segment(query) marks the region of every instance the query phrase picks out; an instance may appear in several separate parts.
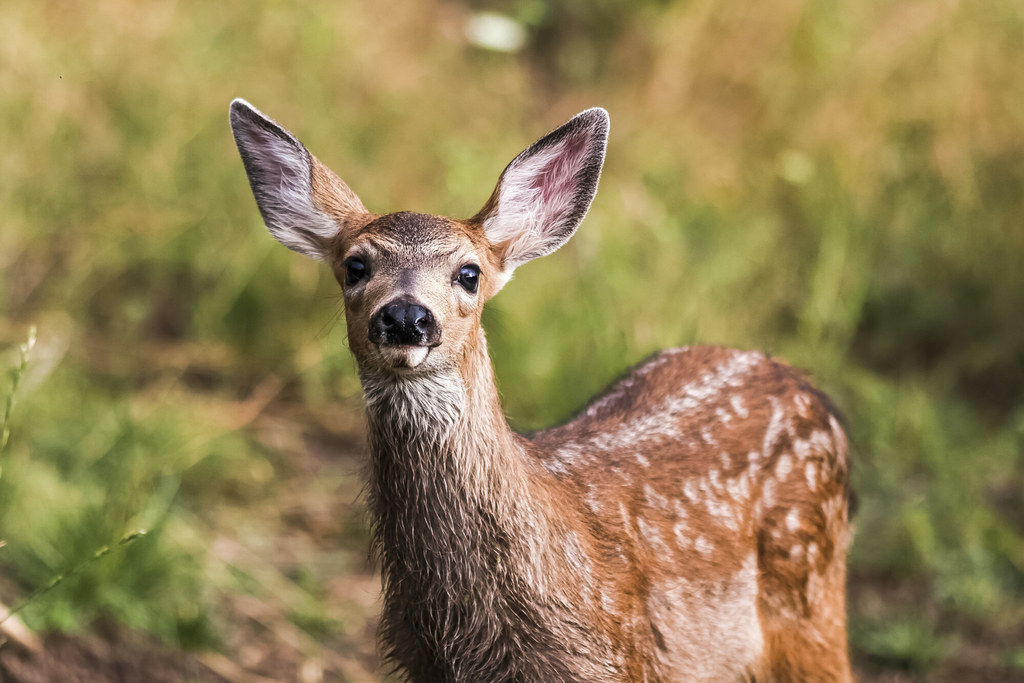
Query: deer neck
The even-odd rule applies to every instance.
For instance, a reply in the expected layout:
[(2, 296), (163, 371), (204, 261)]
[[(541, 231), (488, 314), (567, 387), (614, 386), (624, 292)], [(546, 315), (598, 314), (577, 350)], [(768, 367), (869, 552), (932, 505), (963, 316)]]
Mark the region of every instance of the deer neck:
[[(370, 508), (376, 523), (377, 541), (385, 555), (385, 572), (388, 552), (402, 552), (404, 566), (421, 561), (438, 564), (455, 550), (451, 544), (464, 545), (458, 552), (474, 554), (506, 554), (529, 543), (515, 532), (524, 517), (544, 528), (548, 514), (537, 494), (538, 479), (546, 476), (535, 460), (524, 452), (520, 439), (510, 430), (502, 412), (482, 330), (477, 344), (468, 345), (467, 353), (450, 372), (419, 376), (381, 378), (364, 374), (362, 378), (366, 398), (371, 456), (369, 484)], [(485, 566), (495, 558), (474, 557)], [(460, 557), (447, 561), (459, 566)]]
[[(455, 373), (414, 379), (412, 384), (384, 384), (364, 375), (371, 454), (368, 495), (385, 594), (381, 625), (382, 642), (397, 654), (407, 640), (420, 643), (430, 660), (442, 651), (468, 667), (481, 667), (466, 680), (577, 680), (544, 645), (555, 640), (545, 605), (564, 604), (564, 579), (550, 550), (559, 522), (548, 476), (509, 428), (501, 411), (491, 366), (482, 336)], [(534, 658), (489, 656), (494, 643), (534, 643)], [(427, 680), (446, 680), (458, 678), (431, 671)]]
[(433, 474), (456, 475), (457, 480), (472, 488), (490, 489), (490, 467), (508, 460), (522, 460), (522, 452), (502, 413), (485, 339), (481, 330), (478, 344), (468, 345), (465, 355), (448, 370), (422, 375), (378, 375), (360, 371), (366, 401), (370, 442), (374, 463), (384, 465), (383, 460), (394, 460), (394, 465), (402, 468), (423, 467), (422, 475), (432, 478)]

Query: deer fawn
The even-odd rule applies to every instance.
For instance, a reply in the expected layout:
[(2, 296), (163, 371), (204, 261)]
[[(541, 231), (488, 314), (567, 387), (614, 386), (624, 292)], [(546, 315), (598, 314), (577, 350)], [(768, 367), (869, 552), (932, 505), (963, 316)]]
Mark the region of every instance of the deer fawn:
[(366, 399), (370, 452), (368, 495), (385, 594), (379, 634), (384, 654), (407, 679), (415, 681), (850, 681), (845, 618), (845, 556), (849, 542), (847, 441), (832, 405), (794, 370), (759, 353), (700, 346), (663, 351), (633, 370), (569, 423), (526, 438), (511, 431), (503, 415), (481, 323), (482, 306), (508, 282), (515, 268), (562, 246), (579, 226), (596, 192), (610, 126), (606, 111), (596, 108), (582, 112), (523, 151), (505, 169), (484, 208), (468, 221), (409, 212), (371, 214), (352, 191), (286, 130), (241, 99), (232, 102), (229, 119), (259, 210), (271, 233), (288, 248), (329, 263), (343, 290), (348, 336)]

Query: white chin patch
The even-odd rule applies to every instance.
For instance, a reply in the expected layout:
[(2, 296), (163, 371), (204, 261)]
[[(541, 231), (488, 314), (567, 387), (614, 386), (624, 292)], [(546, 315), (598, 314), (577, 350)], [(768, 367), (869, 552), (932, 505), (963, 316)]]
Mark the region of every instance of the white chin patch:
[(424, 346), (381, 346), (379, 350), (383, 358), (391, 365), (396, 368), (405, 368), (412, 369), (422, 364), (429, 354), (431, 348)]
[(414, 368), (421, 364), (426, 358), (430, 351), (429, 347), (413, 347), (408, 351), (407, 358), (407, 364), (409, 368)]

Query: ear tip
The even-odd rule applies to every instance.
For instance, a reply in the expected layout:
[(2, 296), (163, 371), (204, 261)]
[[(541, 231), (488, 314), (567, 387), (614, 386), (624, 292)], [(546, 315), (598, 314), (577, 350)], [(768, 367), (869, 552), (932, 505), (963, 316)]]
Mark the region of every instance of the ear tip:
[(236, 98), (231, 101), (229, 109), (229, 117), (232, 122), (250, 121), (249, 122), (264, 120), (269, 118), (249, 102), (242, 98)]
[(597, 133), (598, 137), (606, 141), (609, 135), (610, 123), (610, 116), (607, 110), (601, 107), (592, 107), (581, 112), (574, 117), (578, 121), (584, 126), (592, 129)]
[(593, 107), (585, 110), (576, 116), (597, 124), (603, 124), (604, 128), (610, 126), (610, 116), (608, 111), (602, 107)]
[(232, 122), (242, 119), (249, 118), (254, 108), (249, 102), (241, 98), (236, 98), (231, 101), (229, 109), (229, 117)]

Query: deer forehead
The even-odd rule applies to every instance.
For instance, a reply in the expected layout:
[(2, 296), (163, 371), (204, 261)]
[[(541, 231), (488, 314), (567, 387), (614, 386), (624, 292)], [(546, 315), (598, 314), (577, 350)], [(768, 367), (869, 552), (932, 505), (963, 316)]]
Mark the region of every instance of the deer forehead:
[(476, 256), (487, 249), (483, 239), (463, 223), (449, 218), (409, 212), (398, 212), (381, 216), (371, 221), (343, 244), (340, 255), (342, 261), (354, 255), (369, 255), (378, 263), (378, 267), (399, 269)]

